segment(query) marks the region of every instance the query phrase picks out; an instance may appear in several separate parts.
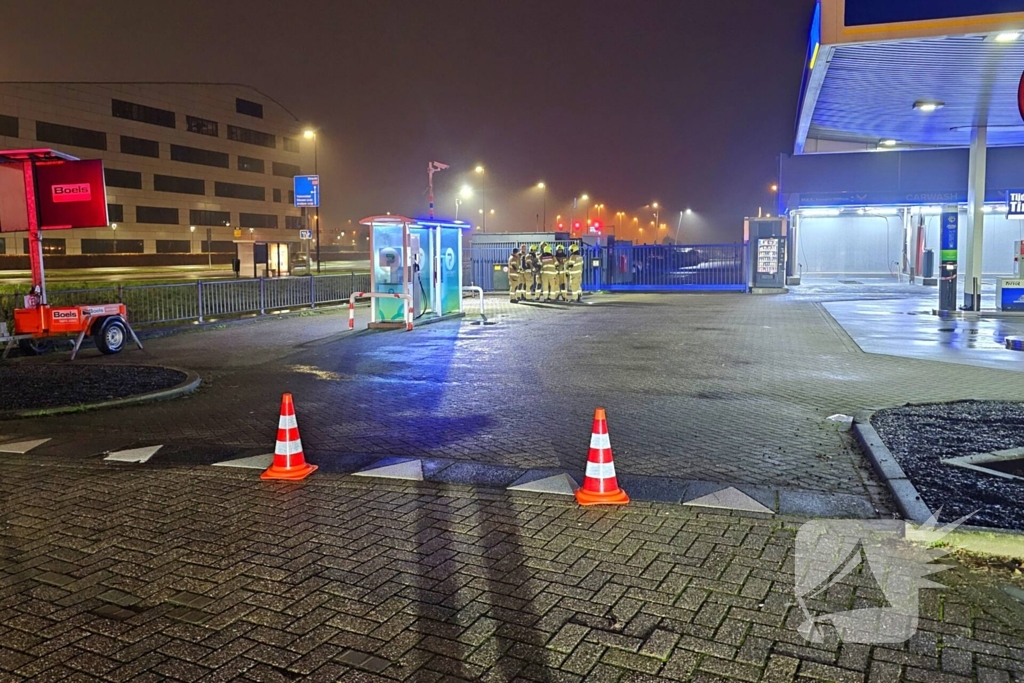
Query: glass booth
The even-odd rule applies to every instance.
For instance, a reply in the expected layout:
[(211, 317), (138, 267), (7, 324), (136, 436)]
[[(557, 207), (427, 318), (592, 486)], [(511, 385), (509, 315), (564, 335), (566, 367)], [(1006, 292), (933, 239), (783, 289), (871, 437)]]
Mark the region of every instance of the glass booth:
[[(371, 291), (411, 295), (415, 319), (425, 316), (437, 317), (462, 313), (462, 232), (470, 228), (469, 224), (431, 219), (417, 219), (400, 216), (386, 215), (364, 218), (359, 223), (369, 226), (371, 269)], [(373, 298), (371, 302), (373, 324), (403, 323), (403, 301)]]

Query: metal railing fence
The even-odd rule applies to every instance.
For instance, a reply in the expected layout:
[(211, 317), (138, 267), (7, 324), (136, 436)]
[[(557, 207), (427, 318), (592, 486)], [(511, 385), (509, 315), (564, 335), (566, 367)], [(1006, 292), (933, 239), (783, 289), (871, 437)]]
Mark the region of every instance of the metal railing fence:
[[(185, 283), (121, 286), (117, 285), (85, 289), (64, 290), (53, 288), (48, 289), (48, 300), (52, 305), (65, 306), (110, 303), (125, 303), (132, 326), (140, 326), (216, 318), (322, 305), (346, 303), (352, 292), (370, 290), (370, 277), (367, 272), (316, 276), (200, 281)], [(0, 319), (13, 329), (13, 310), (22, 305), (24, 295), (29, 289), (25, 285), (24, 292), (0, 295)]]
[[(627, 243), (619, 243), (612, 247), (589, 245), (582, 245), (581, 254), (584, 260), (583, 288), (588, 291), (604, 290), (609, 291), (743, 291), (746, 287), (744, 248), (742, 244), (709, 245), (634, 245)], [(465, 281), (469, 284), (482, 287), (485, 291), (495, 291), (494, 274), (505, 267), (515, 243), (469, 247), (467, 251)]]

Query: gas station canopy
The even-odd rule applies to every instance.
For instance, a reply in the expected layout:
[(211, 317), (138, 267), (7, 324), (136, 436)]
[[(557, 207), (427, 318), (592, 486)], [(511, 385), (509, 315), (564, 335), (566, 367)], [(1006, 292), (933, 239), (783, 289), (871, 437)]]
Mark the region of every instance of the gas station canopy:
[(862, 148), (877, 146), (969, 146), (972, 128), (987, 124), (989, 146), (1024, 145), (1024, 126), (1018, 106), (1018, 88), (1024, 68), (1024, 0), (820, 0), (813, 21), (798, 116), (795, 153), (843, 150), (843, 143), (852, 143)]

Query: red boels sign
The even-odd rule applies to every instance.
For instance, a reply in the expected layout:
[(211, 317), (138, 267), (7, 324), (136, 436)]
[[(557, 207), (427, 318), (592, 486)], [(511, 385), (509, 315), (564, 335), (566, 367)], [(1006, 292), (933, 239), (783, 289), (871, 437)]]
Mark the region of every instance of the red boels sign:
[(105, 186), (101, 160), (80, 161), (49, 161), (36, 163), (35, 170), (39, 201), (39, 224), (41, 229), (58, 229), (107, 227), (108, 221)]
[(91, 185), (88, 183), (75, 183), (73, 184), (63, 184), (53, 185), (51, 189), (52, 197), (53, 202), (58, 203), (87, 201), (91, 201)]

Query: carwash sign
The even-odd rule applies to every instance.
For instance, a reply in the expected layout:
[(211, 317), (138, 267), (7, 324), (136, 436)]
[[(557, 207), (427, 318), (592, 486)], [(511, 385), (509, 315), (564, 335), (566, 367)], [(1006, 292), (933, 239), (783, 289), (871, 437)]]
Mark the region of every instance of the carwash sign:
[(1007, 194), (1006, 204), (1007, 208), (1006, 218), (1010, 219), (1024, 219), (1024, 191), (1009, 190)]

